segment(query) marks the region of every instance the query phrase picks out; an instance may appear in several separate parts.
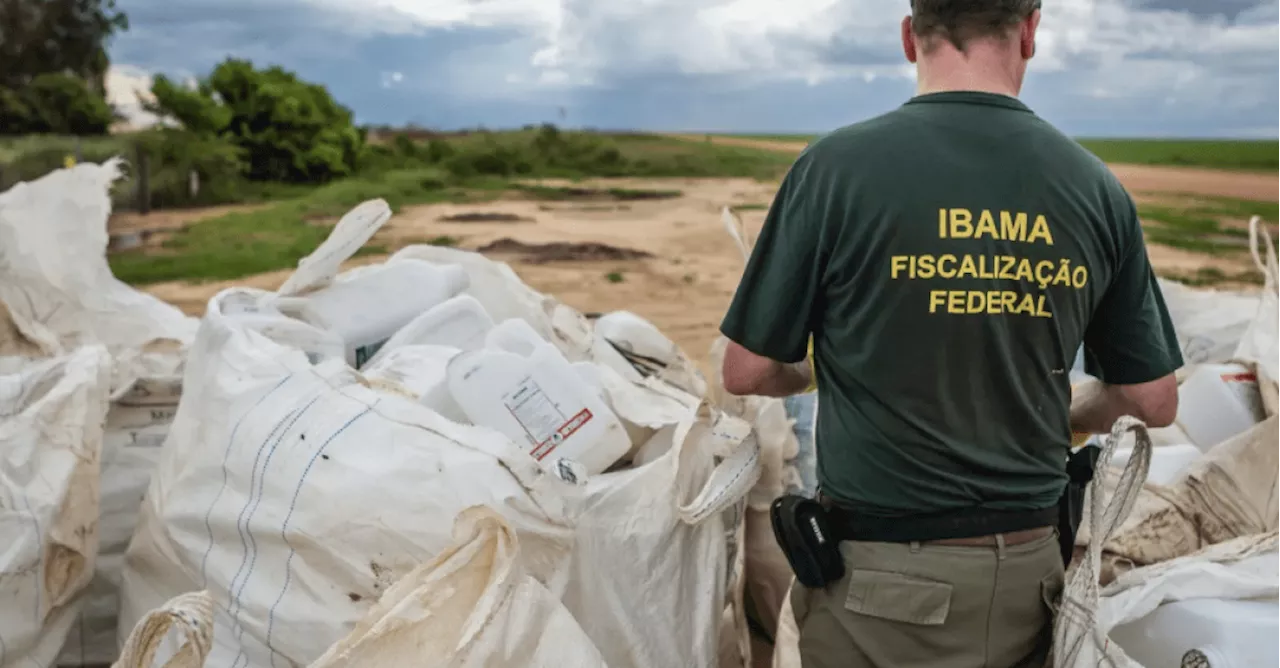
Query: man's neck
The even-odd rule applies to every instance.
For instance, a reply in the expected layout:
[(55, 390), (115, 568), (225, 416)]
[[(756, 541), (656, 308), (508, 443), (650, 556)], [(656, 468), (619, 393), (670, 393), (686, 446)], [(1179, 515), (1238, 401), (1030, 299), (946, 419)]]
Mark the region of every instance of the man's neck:
[(1010, 63), (1006, 48), (1002, 46), (973, 44), (966, 55), (944, 46), (939, 46), (936, 54), (920, 59), (917, 68), (917, 94), (923, 94), (954, 91), (971, 91), (992, 93), (1014, 97), (1019, 96), (1022, 80), (1021, 68)]

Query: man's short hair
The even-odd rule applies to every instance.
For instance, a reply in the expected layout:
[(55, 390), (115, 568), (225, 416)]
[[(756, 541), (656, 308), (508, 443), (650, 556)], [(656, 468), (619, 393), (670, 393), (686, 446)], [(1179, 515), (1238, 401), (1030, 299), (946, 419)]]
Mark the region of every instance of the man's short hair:
[(1041, 6), (1041, 0), (911, 0), (912, 18), (912, 30), (919, 38), (944, 37), (962, 52), (970, 40), (988, 37), (1002, 37), (1008, 34), (1009, 29), (1028, 17)]

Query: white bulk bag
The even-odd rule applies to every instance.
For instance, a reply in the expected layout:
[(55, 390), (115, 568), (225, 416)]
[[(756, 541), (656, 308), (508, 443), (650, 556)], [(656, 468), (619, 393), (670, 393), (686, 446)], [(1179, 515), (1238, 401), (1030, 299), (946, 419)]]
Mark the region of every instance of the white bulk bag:
[(56, 355), (86, 344), (104, 344), (116, 359), (114, 387), (121, 392), (130, 387), (134, 378), (175, 371), (173, 359), (181, 344), (193, 338), (198, 323), (174, 307), (150, 295), (138, 291), (113, 277), (106, 259), (111, 183), (120, 176), (119, 160), (111, 160), (101, 165), (87, 163), (52, 172), (36, 181), (18, 184), (0, 195), (0, 302), (6, 305), (15, 329), (47, 355)]
[[(1250, 222), (1250, 234), (1251, 252), (1258, 269), (1265, 275), (1265, 286), (1256, 315), (1243, 335), (1233, 356), (1236, 360), (1257, 363), (1260, 371), (1272, 382), (1280, 381), (1280, 265), (1277, 261), (1276, 247), (1260, 218), (1255, 216)], [(1263, 247), (1263, 253), (1259, 253), (1259, 246)]]
[(526, 573), (519, 558), (520, 546), (514, 531), (491, 509), (480, 505), (460, 512), (454, 528), (453, 544), (430, 561), (419, 566), (391, 586), (349, 634), (330, 647), (310, 668), (399, 668), (404, 666), (450, 668), (606, 668), (602, 657), (568, 611), (546, 587)]
[[(453, 424), (405, 397), (368, 388), (360, 375), (335, 357), (314, 366), (302, 350), (270, 339), (233, 315), (224, 315), (224, 304), (244, 294), (233, 290), (214, 297), (188, 359), (185, 394), (143, 506), (139, 525), (126, 557), (120, 627), (122, 638), (145, 613), (186, 590), (208, 589), (218, 603), (212, 665), (270, 667), (273, 654), (298, 664), (309, 664), (330, 644), (343, 637), (391, 583), (447, 546), (453, 516), (464, 507), (484, 503), (500, 508), (523, 535), (530, 571), (548, 579), (561, 571), (571, 538), (558, 481), (543, 473), (534, 460), (494, 432)], [(280, 322), (276, 335), (292, 323)]]
[(80, 594), (92, 577), (98, 542), (98, 482), (103, 420), (107, 409), (110, 374), (110, 361), (105, 349), (93, 345), (59, 358), (34, 362), (15, 358), (0, 358), (0, 534), (5, 541), (0, 563), (0, 668), (23, 666), (52, 667), (81, 604)]
[(165, 303), (115, 279), (106, 260), (111, 183), (120, 175), (118, 159), (100, 165), (86, 163), (55, 171), (35, 181), (19, 184), (0, 195), (0, 319), (10, 336), (0, 336), (0, 355), (20, 355), (35, 358), (56, 357), (83, 345), (102, 344), (110, 351), (112, 362), (112, 404), (102, 445), (100, 551), (97, 572), (59, 662), (63, 665), (93, 665), (110, 663), (117, 656), (115, 634), (120, 566), (157, 453), (178, 402), (183, 347), (194, 336), (197, 321)]
[[(264, 668), (282, 660), (305, 665), (349, 632), (391, 583), (449, 546), (454, 515), (470, 505), (488, 505), (499, 511), (520, 538), (523, 567), (562, 600), (612, 667), (713, 664), (726, 590), (729, 535), (725, 511), (737, 505), (758, 476), (758, 455), (747, 424), (711, 411), (705, 402), (652, 379), (633, 385), (608, 369), (600, 369), (610, 404), (624, 421), (654, 430), (655, 446), (645, 464), (570, 485), (548, 474), (520, 448), (492, 430), (455, 424), (398, 393), (371, 386), (341, 360), (323, 333), (270, 311), (271, 292), (232, 288), (212, 299), (187, 362), (186, 389), (126, 559), (121, 636), (147, 611), (183, 592), (207, 588), (219, 605), (210, 664)], [(520, 284), (509, 269), (473, 254), (406, 248), (433, 262), (451, 256), (469, 271), (472, 295), (523, 316), (565, 351), (590, 351), (581, 316)], [(300, 265), (311, 276), (285, 284), (299, 293), (330, 280), (353, 236), (368, 234), (390, 215), (384, 201), (353, 209), (313, 258)]]
[[(1119, 571), (1167, 561), (1191, 554), (1207, 546), (1233, 539), (1277, 530), (1277, 469), (1280, 464), (1280, 448), (1277, 444), (1276, 383), (1265, 381), (1258, 383), (1269, 419), (1217, 445), (1185, 467), (1173, 481), (1166, 485), (1148, 483), (1142, 486), (1131, 511), (1102, 546), (1099, 576), (1103, 584), (1109, 583)], [(1101, 469), (1093, 484), (1095, 490), (1108, 495), (1119, 483), (1113, 469)], [(1076, 540), (1077, 550), (1091, 542), (1090, 508), (1086, 507), (1082, 524)]]
[[(1169, 637), (1178, 629), (1160, 626), (1159, 618), (1145, 619), (1165, 603), (1187, 601), (1194, 605), (1197, 599), (1214, 599), (1218, 601), (1268, 601), (1274, 611), (1279, 590), (1277, 565), (1277, 532), (1240, 537), (1214, 545), (1187, 556), (1128, 572), (1101, 590), (1094, 622), (1099, 633), (1109, 635), (1112, 641), (1134, 657), (1157, 659), (1153, 654), (1162, 654), (1177, 663), (1189, 650), (1203, 649), (1211, 653), (1229, 652), (1242, 662), (1234, 662), (1228, 657), (1221, 657), (1223, 666), (1263, 666), (1275, 660), (1275, 616), (1268, 634), (1265, 619), (1256, 619), (1257, 626), (1249, 630), (1227, 626), (1234, 620), (1207, 618), (1216, 622), (1187, 635), (1200, 636), (1200, 641), (1215, 637), (1231, 645), (1226, 647), (1196, 647), (1197, 639), (1180, 635)], [(1265, 650), (1247, 641), (1252, 636)], [(1176, 664), (1157, 663), (1146, 668)], [(1218, 658), (1208, 664), (1219, 667)]]
[(1234, 353), (1258, 311), (1260, 300), (1256, 292), (1229, 291), (1193, 288), (1167, 279), (1157, 279), (1174, 327), (1186, 364), (1226, 363), (1234, 357)]

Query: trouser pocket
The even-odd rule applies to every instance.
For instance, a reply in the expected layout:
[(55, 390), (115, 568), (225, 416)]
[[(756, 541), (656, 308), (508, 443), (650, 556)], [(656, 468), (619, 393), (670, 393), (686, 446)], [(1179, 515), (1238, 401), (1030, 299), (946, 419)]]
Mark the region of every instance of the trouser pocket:
[(941, 625), (947, 620), (954, 585), (948, 583), (900, 573), (861, 569), (854, 569), (849, 572), (847, 592), (844, 605), (846, 610), (873, 618), (916, 625), (931, 626)]

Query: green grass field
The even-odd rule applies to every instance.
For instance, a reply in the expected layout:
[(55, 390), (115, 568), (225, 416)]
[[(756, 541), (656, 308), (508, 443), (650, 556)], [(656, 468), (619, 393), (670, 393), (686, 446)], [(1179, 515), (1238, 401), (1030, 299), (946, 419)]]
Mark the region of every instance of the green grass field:
[(1159, 140), (1080, 139), (1080, 143), (1106, 162), (1136, 164), (1185, 166), (1254, 171), (1276, 171), (1280, 163), (1278, 156), (1280, 140)]
[[(1107, 163), (1116, 163), (1197, 167), (1247, 171), (1276, 171), (1280, 166), (1280, 140), (1206, 140), (1184, 139), (1100, 139), (1080, 138), (1078, 142)], [(726, 135), (739, 138), (771, 141), (810, 142), (818, 135), (800, 134), (759, 134), (755, 135)]]

